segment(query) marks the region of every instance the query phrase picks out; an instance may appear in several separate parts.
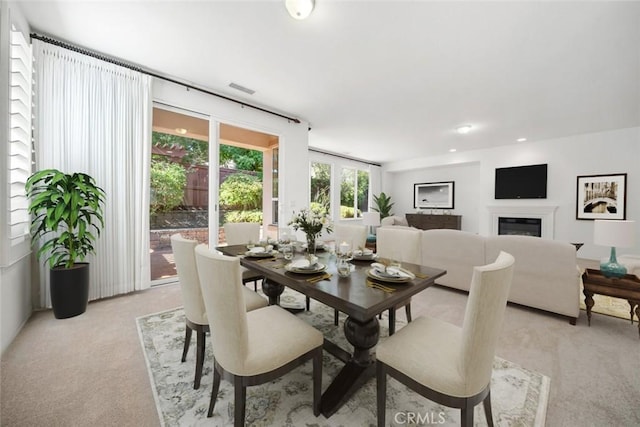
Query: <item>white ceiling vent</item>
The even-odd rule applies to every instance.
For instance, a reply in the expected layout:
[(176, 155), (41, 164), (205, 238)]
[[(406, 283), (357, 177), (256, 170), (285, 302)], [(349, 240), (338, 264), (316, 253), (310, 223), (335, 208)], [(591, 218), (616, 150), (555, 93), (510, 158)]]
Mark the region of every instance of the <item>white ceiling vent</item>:
[(231, 82), (228, 86), (235, 89), (246, 93), (252, 95), (255, 93), (255, 90), (250, 89), (241, 85)]

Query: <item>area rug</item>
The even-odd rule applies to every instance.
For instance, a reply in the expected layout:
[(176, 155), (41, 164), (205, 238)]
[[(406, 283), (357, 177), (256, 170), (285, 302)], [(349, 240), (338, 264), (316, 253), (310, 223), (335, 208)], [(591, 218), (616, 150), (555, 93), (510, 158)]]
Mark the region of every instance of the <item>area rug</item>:
[[(226, 381), (222, 380), (213, 418), (206, 418), (211, 391), (213, 351), (209, 340), (200, 389), (194, 391), (195, 337), (192, 342), (186, 362), (181, 363), (185, 323), (182, 307), (138, 318), (137, 325), (161, 424), (165, 426), (228, 426), (233, 424), (233, 386)], [(311, 361), (273, 382), (247, 388), (246, 426), (376, 426), (376, 384), (374, 378), (353, 395), (347, 403), (328, 419), (323, 416), (315, 417), (312, 411), (312, 372)], [(495, 357), (491, 388), (493, 413), (496, 426), (544, 426), (549, 392), (549, 377), (527, 370), (511, 362)], [(460, 411), (444, 407), (421, 397), (390, 377), (387, 383), (387, 426), (428, 425), (459, 426)], [(344, 314), (338, 327), (333, 325), (333, 309), (313, 300), (311, 310), (297, 315), (324, 333), (325, 337), (348, 350), (352, 349), (342, 334)], [(323, 391), (343, 365), (339, 360), (324, 351), (323, 364)], [(482, 405), (475, 407), (475, 426), (487, 426)], [(285, 302), (302, 302), (303, 298), (292, 292), (282, 295)], [(382, 340), (388, 336), (386, 314), (380, 322)], [(398, 329), (404, 325), (398, 322)]]

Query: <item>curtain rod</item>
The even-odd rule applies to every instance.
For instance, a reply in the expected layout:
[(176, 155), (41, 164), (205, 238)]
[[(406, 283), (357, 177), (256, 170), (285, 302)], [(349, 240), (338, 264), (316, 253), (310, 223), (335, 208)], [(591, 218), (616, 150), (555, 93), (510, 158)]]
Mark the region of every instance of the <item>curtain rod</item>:
[(31, 33), (30, 37), (50, 44), (107, 62), (160, 79), (192, 89), (210, 95), (241, 105), (242, 108), (247, 107), (286, 119), (291, 122), (299, 124), (300, 120), (297, 118), (291, 117), (254, 105), (199, 87), (173, 79), (133, 65), (101, 54), (90, 50), (55, 39), (35, 33)]
[(369, 164), (369, 165), (381, 167), (381, 164), (365, 160), (338, 154), (332, 152), (326, 151), (321, 150), (309, 147), (309, 151), (332, 156), (362, 163)]

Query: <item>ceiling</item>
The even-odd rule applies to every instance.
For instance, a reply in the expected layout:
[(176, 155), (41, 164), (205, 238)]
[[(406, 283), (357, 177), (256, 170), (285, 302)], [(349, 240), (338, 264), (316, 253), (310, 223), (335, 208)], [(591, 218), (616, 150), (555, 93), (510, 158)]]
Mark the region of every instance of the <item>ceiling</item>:
[[(640, 125), (640, 2), (500, 2), (354, 1), (316, 0), (316, 8), (308, 19), (300, 22), (289, 17), (282, 1), (110, 1), (29, 0), (18, 3), (34, 31), (110, 55), (166, 75), (310, 122), (309, 146), (379, 163), (444, 154), (455, 148), (459, 152), (514, 143), (520, 138), (537, 141)], [(456, 134), (455, 127), (469, 123), (475, 128), (466, 135)], [(254, 90), (251, 96), (227, 86), (232, 82)]]

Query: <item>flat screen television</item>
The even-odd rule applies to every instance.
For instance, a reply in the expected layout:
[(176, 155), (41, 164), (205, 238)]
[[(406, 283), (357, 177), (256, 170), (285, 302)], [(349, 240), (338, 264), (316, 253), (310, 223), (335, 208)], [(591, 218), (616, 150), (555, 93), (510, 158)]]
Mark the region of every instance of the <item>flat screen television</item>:
[(496, 168), (495, 173), (495, 199), (535, 199), (547, 197), (547, 164), (534, 165), (500, 168)]

